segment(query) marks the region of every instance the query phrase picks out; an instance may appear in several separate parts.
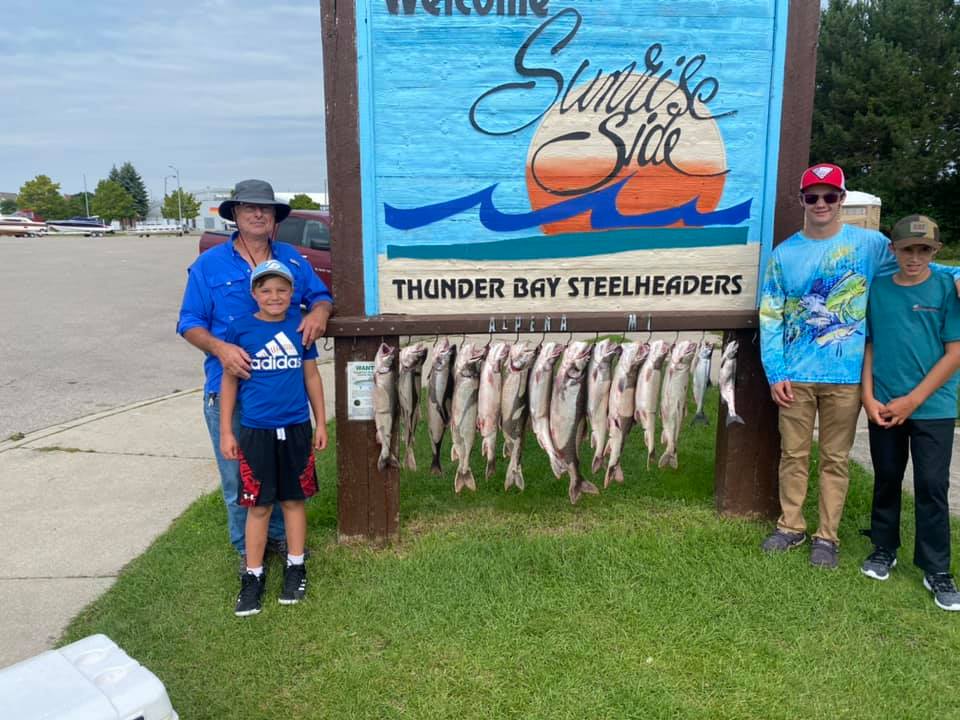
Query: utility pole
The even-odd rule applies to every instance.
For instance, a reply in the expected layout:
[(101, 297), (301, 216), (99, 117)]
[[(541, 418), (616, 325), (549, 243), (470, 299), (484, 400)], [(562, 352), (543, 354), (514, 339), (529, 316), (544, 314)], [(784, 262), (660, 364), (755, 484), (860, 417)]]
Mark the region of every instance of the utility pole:
[(182, 188), (181, 186), (179, 169), (169, 164), (170, 168), (175, 170), (177, 182), (178, 194), (178, 221), (180, 230), (183, 230), (182, 201)]

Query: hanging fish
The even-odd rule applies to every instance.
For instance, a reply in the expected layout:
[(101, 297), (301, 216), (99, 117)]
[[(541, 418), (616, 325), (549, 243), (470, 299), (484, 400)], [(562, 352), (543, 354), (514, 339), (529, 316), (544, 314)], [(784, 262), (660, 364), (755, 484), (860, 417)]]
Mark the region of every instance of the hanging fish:
[(736, 413), (735, 404), (736, 358), (738, 350), (738, 341), (732, 339), (723, 350), (720, 363), (719, 378), (720, 396), (727, 406), (727, 411), (726, 425), (728, 426), (734, 423), (745, 424), (743, 419)]
[(478, 427), (481, 437), (481, 454), (486, 459), (485, 478), (491, 477), (495, 470), (496, 458), (496, 442), (498, 430), (500, 425), (502, 378), (503, 365), (509, 353), (510, 345), (503, 342), (494, 342), (490, 346), (481, 368), (480, 385), (478, 395)]
[(612, 481), (623, 483), (624, 478), (620, 460), (623, 448), (634, 423), (636, 385), (639, 369), (649, 352), (650, 346), (646, 343), (627, 342), (622, 344), (622, 353), (613, 374), (608, 405), (608, 438), (604, 452), (608, 463), (604, 479), (604, 488), (609, 487)]
[(650, 345), (650, 350), (639, 372), (636, 388), (635, 403), (635, 419), (640, 423), (644, 433), (644, 442), (647, 452), (647, 469), (655, 454), (655, 434), (661, 386), (661, 376), (664, 363), (668, 357), (672, 348), (672, 344), (661, 340), (654, 340)]
[(549, 424), (551, 437), (557, 454), (570, 478), (568, 493), (571, 503), (575, 504), (583, 493), (598, 494), (597, 486), (581, 477), (579, 451), (585, 428), (587, 383), (585, 371), (591, 355), (590, 343), (575, 340), (567, 346), (557, 372), (550, 401)]
[(417, 343), (399, 350), (399, 370), (397, 384), (399, 415), (401, 422), (403, 442), (405, 449), (405, 467), (411, 470), (416, 470), (416, 461), (413, 447), (416, 428), (419, 418), (419, 408), (422, 367), (428, 351), (426, 346), (421, 343)]
[(709, 386), (713, 352), (715, 345), (712, 341), (705, 340), (698, 346), (692, 372), (693, 378), (693, 393), (696, 406), (696, 413), (691, 424), (701, 423), (707, 425), (709, 421), (703, 411), (704, 402), (707, 388)]
[(674, 345), (663, 377), (661, 394), (660, 413), (662, 427), (661, 440), (666, 446), (657, 466), (662, 468), (668, 466), (678, 468), (677, 453), (678, 437), (686, 410), (687, 398), (687, 390), (690, 378), (690, 368), (696, 352), (696, 343), (689, 341), (680, 341)]
[(591, 430), (591, 446), (594, 452), (592, 464), (592, 472), (597, 473), (601, 467), (607, 438), (609, 397), (613, 371), (612, 361), (621, 353), (620, 345), (608, 339), (595, 342), (588, 368), (587, 395), (587, 417)]
[(537, 440), (548, 456), (554, 476), (560, 478), (565, 470), (555, 449), (550, 434), (549, 420), (551, 395), (554, 378), (554, 368), (558, 359), (564, 350), (564, 346), (554, 342), (546, 342), (541, 346), (529, 378), (529, 387), (528, 391), (531, 426)]
[(525, 487), (521, 464), (523, 442), (528, 414), (528, 376), (536, 355), (536, 349), (528, 341), (521, 341), (512, 345), (505, 368), (501, 399), (501, 427), (504, 438), (503, 453), (509, 460), (504, 483), (505, 491), (514, 486), (521, 490)]
[(467, 342), (462, 345), (457, 355), (454, 370), (454, 389), (451, 404), (451, 416), (450, 425), (452, 441), (451, 459), (458, 462), (455, 480), (455, 492), (459, 494), (465, 488), (476, 491), (475, 481), (469, 462), (477, 428), (478, 402), (478, 394), (480, 382), (480, 368), (487, 351), (487, 347)]
[(397, 348), (381, 342), (374, 360), (374, 380), (373, 399), (376, 433), (376, 439), (381, 448), (377, 464), (378, 470), (383, 471), (387, 466), (400, 467), (396, 456), (398, 403), (397, 394), (397, 371), (396, 366)]
[(434, 345), (431, 363), (428, 373), (428, 402), (427, 406), (428, 428), (433, 450), (431, 469), (432, 475), (441, 475), (440, 450), (445, 432), (450, 420), (450, 411), (453, 388), (452, 370), (456, 355), (456, 346), (452, 345), (447, 338), (441, 338)]

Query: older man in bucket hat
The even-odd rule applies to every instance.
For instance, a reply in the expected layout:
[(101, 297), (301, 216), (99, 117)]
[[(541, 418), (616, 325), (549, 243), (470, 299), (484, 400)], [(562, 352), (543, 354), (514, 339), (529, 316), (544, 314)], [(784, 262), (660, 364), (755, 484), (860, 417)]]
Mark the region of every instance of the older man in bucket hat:
[[(219, 447), (220, 406), (219, 393), (223, 371), (244, 379), (249, 377), (251, 358), (242, 348), (224, 341), (227, 328), (234, 319), (254, 313), (258, 308), (249, 290), (251, 271), (265, 260), (276, 259), (288, 266), (294, 275), (291, 307), (305, 306), (307, 310), (299, 324), (304, 346), (309, 346), (324, 333), (332, 308), (332, 297), (327, 287), (294, 246), (273, 240), (276, 228), (290, 213), (290, 205), (276, 200), (272, 186), (265, 181), (252, 179), (237, 183), (231, 198), (220, 203), (219, 213), (224, 219), (234, 221), (238, 227), (228, 241), (201, 254), (189, 269), (177, 330), (187, 341), (205, 353), (204, 414), (219, 469), (223, 496), (226, 506), (230, 541), (241, 556), (241, 568), (245, 567), (244, 531), (247, 510), (238, 503), (239, 463), (222, 457)], [(276, 506), (268, 532), (268, 549), (285, 555), (285, 532), (282, 515)], [(239, 424), (238, 407), (232, 423)]]

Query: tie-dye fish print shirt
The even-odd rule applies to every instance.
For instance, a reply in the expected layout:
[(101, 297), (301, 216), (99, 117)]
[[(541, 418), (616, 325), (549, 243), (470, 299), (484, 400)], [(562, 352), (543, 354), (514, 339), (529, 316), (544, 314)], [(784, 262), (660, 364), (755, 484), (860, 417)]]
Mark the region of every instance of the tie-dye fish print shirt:
[[(798, 232), (774, 249), (764, 277), (760, 308), (761, 351), (765, 372), (770, 385), (782, 381), (841, 384), (855, 384), (860, 382), (864, 348), (864, 324), (869, 286), (875, 276), (893, 274), (899, 268), (885, 237), (876, 231), (845, 225), (840, 232), (828, 239), (812, 240)], [(933, 269), (960, 276), (960, 269), (932, 264)]]

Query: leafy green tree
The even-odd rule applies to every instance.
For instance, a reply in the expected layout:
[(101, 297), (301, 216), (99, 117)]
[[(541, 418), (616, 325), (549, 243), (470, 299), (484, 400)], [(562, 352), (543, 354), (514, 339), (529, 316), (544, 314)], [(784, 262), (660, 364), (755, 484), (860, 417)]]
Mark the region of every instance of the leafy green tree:
[[(175, 190), (165, 197), (161, 209), (161, 213), (164, 218), (175, 219), (179, 217), (179, 211), (182, 207), (182, 216), (185, 222), (195, 218), (199, 215), (201, 203), (195, 197), (192, 193), (187, 192), (180, 190)], [(181, 193), (180, 198), (180, 204), (178, 207), (178, 192)]]
[(135, 201), (137, 210), (136, 219), (144, 219), (149, 211), (149, 197), (144, 182), (130, 161), (122, 164), (118, 170), (114, 164), (108, 176), (109, 180), (119, 183)]
[(849, 187), (878, 195), (883, 203), (882, 226), (889, 227), (901, 216), (917, 211), (937, 219), (945, 239), (960, 239), (960, 184), (957, 161), (960, 156), (960, 6), (952, 0), (831, 0), (821, 19), (811, 153), (812, 162), (836, 162), (846, 170)]
[(320, 205), (312, 200), (308, 195), (302, 193), (294, 195), (289, 204), (292, 209), (315, 210), (320, 209)]
[(89, 215), (88, 206), (92, 208), (93, 193), (86, 193), (87, 198), (86, 200), (83, 192), (74, 194), (65, 197), (66, 205), (65, 214), (69, 216), (84, 216)]
[(114, 220), (119, 220), (123, 223), (128, 223), (137, 217), (137, 209), (135, 200), (124, 188), (119, 182), (108, 180), (101, 180), (98, 184), (91, 202), (91, 210), (108, 224)]
[(66, 215), (66, 202), (60, 192), (60, 183), (54, 183), (47, 175), (38, 175), (32, 180), (27, 181), (21, 186), (17, 199), (17, 207), (26, 210), (31, 210), (37, 215), (46, 220), (61, 219)]
[(8, 215), (14, 213), (17, 209), (17, 204), (15, 200), (9, 199), (4, 200), (0, 201), (0, 214)]

